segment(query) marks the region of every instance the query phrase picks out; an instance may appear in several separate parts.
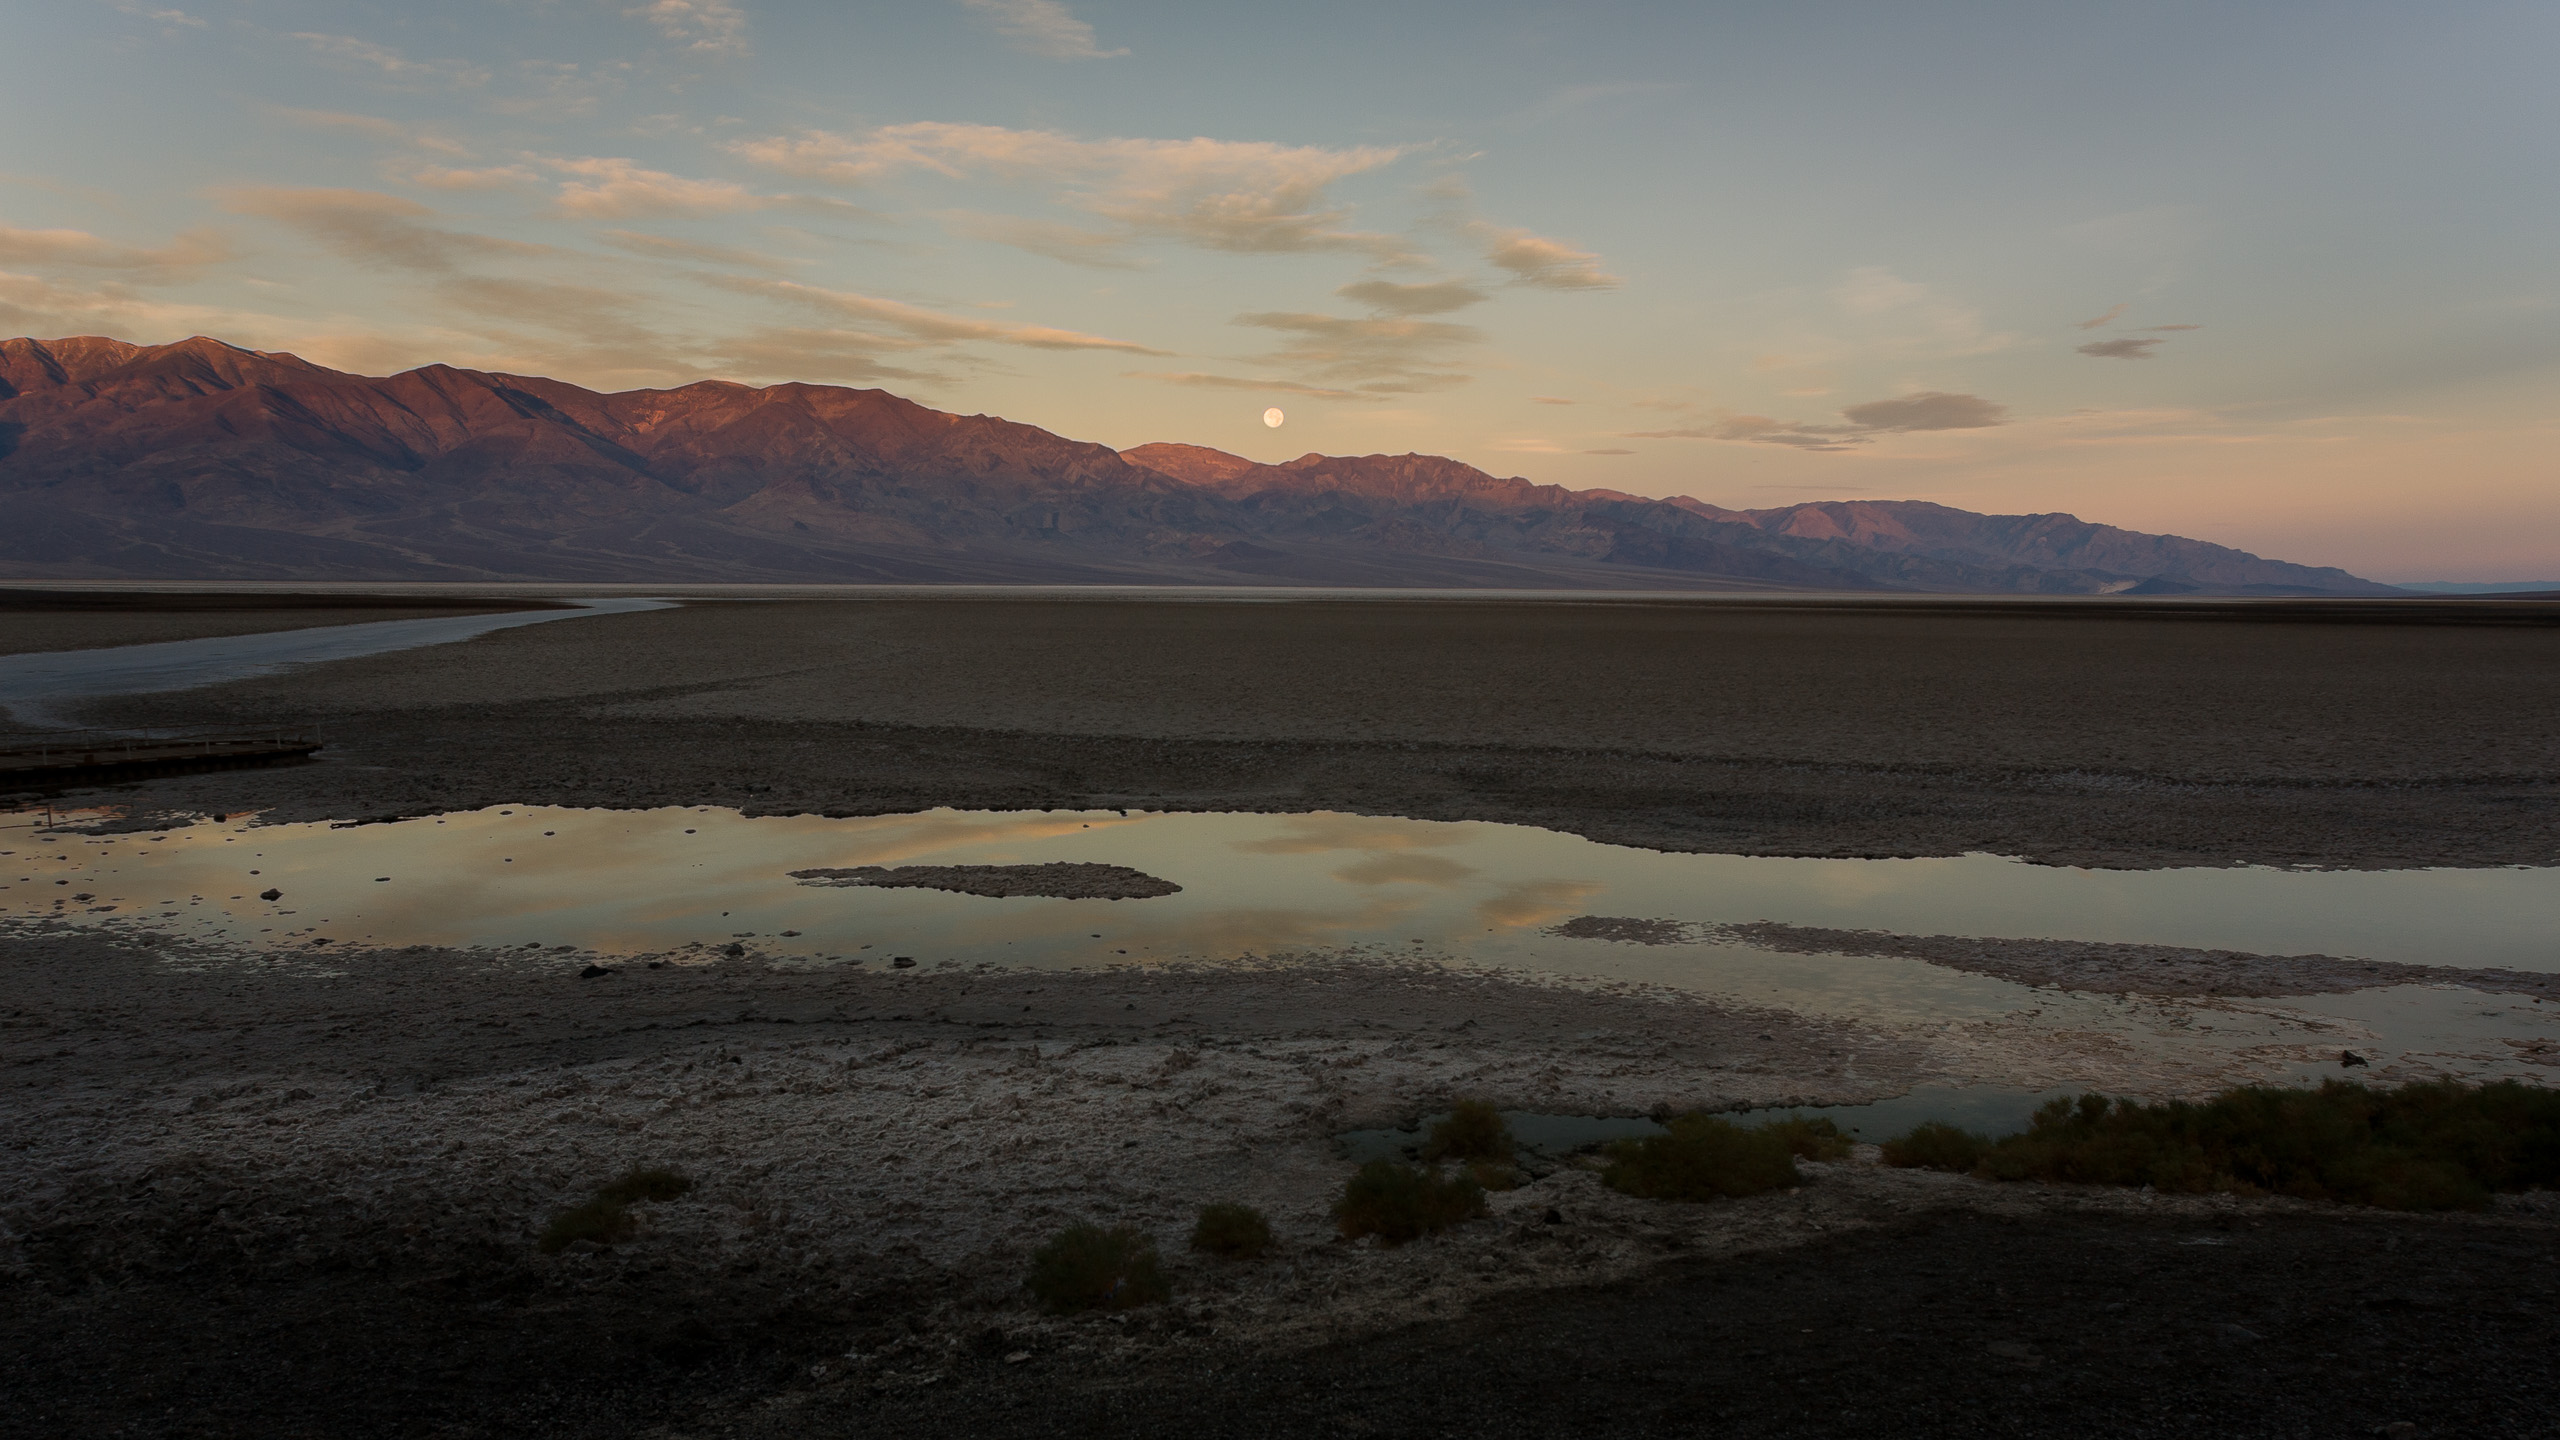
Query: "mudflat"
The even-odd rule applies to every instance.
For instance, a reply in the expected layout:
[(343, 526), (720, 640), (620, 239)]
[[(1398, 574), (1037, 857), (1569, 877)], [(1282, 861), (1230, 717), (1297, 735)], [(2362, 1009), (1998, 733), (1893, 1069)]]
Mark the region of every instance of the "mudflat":
[(450, 594), (291, 593), (256, 589), (210, 592), (170, 592), (154, 589), (87, 590), (0, 586), (0, 655), (131, 645), (391, 620), (437, 618), (553, 607), (553, 601)]
[[(2553, 1402), (2560, 1218), (2549, 1194), (2508, 1196), (2485, 1215), (2397, 1217), (2287, 1200), (1994, 1182), (1882, 1165), (1873, 1146), (1804, 1169), (1803, 1187), (1703, 1205), (1636, 1200), (1569, 1156), (1529, 1164), (1481, 1220), (1397, 1249), (1339, 1239), (1328, 1209), (1352, 1168), (1334, 1135), (1415, 1121), (1464, 1096), (1553, 1115), (1865, 1100), (1941, 1082), (2198, 1094), (2230, 1080), (2013, 1014), (1954, 1027), (1806, 1016), (1690, 994), (1326, 954), (1075, 971), (805, 964), (734, 942), (677, 954), (212, 944), (128, 915), (107, 926), (73, 913), (11, 921), (0, 948), (0, 1430), (64, 1435), (756, 1435), (1928, 1434), (2542, 1434)], [(799, 596), (570, 619), (214, 688), (95, 702), (80, 719), (102, 725), (318, 723), (330, 743), (317, 764), (147, 780), (52, 798), (128, 808), (127, 829), (217, 814), (341, 821), (496, 805), (725, 805), (765, 813), (1036, 807), (1346, 811), (1523, 822), (1661, 849), (1804, 855), (2003, 853), (2082, 864), (2481, 865), (2560, 862), (2560, 608), (2531, 605), (2193, 605), (1561, 599), (1207, 601)], [(2219, 1026), (2246, 1018), (2223, 994), (2297, 994), (2412, 977), (2331, 958), (1805, 931), (1759, 939), (1908, 956), (2037, 985), (2105, 989)], [(1043, 1315), (1021, 1289), (1034, 1246), (1076, 1220), (1140, 1226), (1164, 1249), (1175, 1299), (1120, 1315)], [(614, 1243), (540, 1248), (545, 1222), (634, 1165), (675, 1167), (695, 1182)], [(1267, 1212), (1278, 1252), (1233, 1263), (1182, 1248), (1198, 1205), (1239, 1199)], [(97, 612), (99, 644), (200, 618)], [(1635, 944), (1678, 922), (1584, 917)]]
[(2560, 605), (2536, 602), (2076, 602), (1770, 599), (1315, 599), (1254, 602), (1037, 597), (701, 600), (670, 610), (583, 619), (234, 685), (96, 704), (87, 718), (103, 724), (320, 723), (332, 740), (321, 765), (154, 783), (119, 799), (174, 810), (260, 810), (308, 820), (525, 803), (603, 806), (720, 802), (756, 812), (881, 813), (945, 806), (1344, 811), (1526, 823), (1654, 849), (1871, 857), (1991, 852), (2078, 865), (2305, 864), (2354, 867), (2555, 863), (2560, 848)]

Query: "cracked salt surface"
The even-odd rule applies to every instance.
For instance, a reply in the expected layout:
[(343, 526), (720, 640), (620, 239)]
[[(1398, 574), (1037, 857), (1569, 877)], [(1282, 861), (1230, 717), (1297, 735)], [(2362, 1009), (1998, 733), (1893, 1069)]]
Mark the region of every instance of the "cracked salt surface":
[[(937, 811), (877, 817), (753, 817), (714, 807), (621, 811), (513, 807), (373, 823), (259, 825), (244, 816), (143, 835), (109, 812), (87, 812), (41, 834), (39, 814), (0, 818), (1, 914), (270, 953), (329, 947), (550, 948), (677, 961), (743, 952), (780, 964), (868, 964), (906, 955), (931, 965), (1052, 969), (1220, 961), (1288, 953), (1410, 958), (1571, 979), (1657, 986), (1811, 1016), (1928, 1027), (1941, 1048), (2012, 1051), (2022, 1038), (2143, 1054), (2248, 1078), (2301, 1080), (2338, 1072), (2342, 1051), (2357, 1050), (2377, 1078), (2439, 1070), (2549, 1078), (2560, 1005), (2423, 984), (2283, 999), (2177, 999), (2042, 989), (1903, 956), (1781, 953), (1725, 938), (1645, 946), (1554, 931), (1565, 918), (1589, 912), (1894, 931), (2327, 953), (2411, 964), (2560, 972), (2560, 869), (2337, 872), (2266, 869), (2094, 871), (2027, 865), (1991, 856), (1900, 860), (1797, 859), (1654, 853), (1521, 826), (1344, 815)], [(792, 874), (869, 866), (1017, 867), (1109, 864), (1165, 878), (1178, 893), (1114, 900), (824, 885)], [(2043, 1082), (2006, 1064), (1984, 1070), (2035, 1090)]]

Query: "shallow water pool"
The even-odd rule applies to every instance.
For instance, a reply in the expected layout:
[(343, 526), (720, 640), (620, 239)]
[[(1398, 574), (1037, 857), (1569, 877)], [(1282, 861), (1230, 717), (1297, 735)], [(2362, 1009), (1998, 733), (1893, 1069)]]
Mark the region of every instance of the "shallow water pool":
[[(56, 918), (309, 955), (333, 945), (568, 948), (609, 954), (716, 955), (729, 948), (784, 962), (1079, 967), (1309, 954), (1405, 956), (1592, 980), (1658, 984), (1803, 1013), (1899, 1024), (1988, 1022), (2025, 1013), (2156, 1043), (2241, 1053), (2309, 1017), (2404, 1048), (2470, 1049), (2552, 1034), (2555, 1006), (2420, 985), (2223, 1006), (2210, 1016), (2152, 1016), (2136, 998), (2065, 995), (1902, 958), (1780, 954), (1732, 943), (1637, 945), (1552, 934), (1559, 921), (1590, 914), (1710, 922), (1758, 921), (1910, 933), (2135, 942), (2549, 972), (2560, 967), (2560, 869), (2303, 872), (2262, 868), (2123, 872), (2042, 867), (1985, 855), (1898, 861), (1661, 854), (1526, 827), (1342, 815), (947, 811), (863, 818), (751, 817), (715, 807), (626, 811), (505, 807), (370, 825), (207, 823), (156, 834), (41, 831), (41, 815), (0, 818), (0, 915)], [(1145, 899), (996, 898), (931, 889), (836, 888), (792, 879), (792, 870), (1057, 863), (1122, 865), (1180, 885), (1179, 892)]]

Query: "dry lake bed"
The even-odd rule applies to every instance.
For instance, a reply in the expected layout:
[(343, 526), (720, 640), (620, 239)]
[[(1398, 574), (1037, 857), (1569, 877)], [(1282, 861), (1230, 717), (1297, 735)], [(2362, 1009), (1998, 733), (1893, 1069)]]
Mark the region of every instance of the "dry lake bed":
[[(329, 743), (314, 763), (61, 789), (0, 815), (0, 1132), (9, 1384), (25, 1434), (1393, 1433), (1454, 1423), (1473, 1432), (2118, 1433), (2530, 1433), (2552, 1398), (2553, 1213), (2536, 1198), (2424, 1221), (2283, 1202), (1986, 1183), (1848, 1159), (1781, 1195), (1697, 1207), (1631, 1200), (1570, 1162), (1571, 1145), (1675, 1108), (1834, 1107), (1864, 1133), (1937, 1116), (1998, 1127), (2055, 1092), (2192, 1097), (2235, 1082), (2551, 1077), (2560, 1044), (2560, 633), (2546, 607), (1492, 599), (558, 595), (685, 604), (584, 611), (393, 652), (333, 653), (305, 607), (129, 610), (26, 625), (13, 720), (117, 727), (316, 725)], [(1397, 1250), (1339, 1242), (1326, 1212), (1358, 1153), (1466, 1096), (1492, 1100), (1555, 1152), (1484, 1221)], [(1176, 1300), (1116, 1319), (1044, 1318), (1019, 1291), (1030, 1248), (1079, 1218), (1146, 1227), (1175, 1264)], [(636, 1162), (696, 1177), (630, 1244), (538, 1254), (543, 1219)], [(298, 633), (295, 656), (236, 647), (178, 690), (116, 686), (115, 642), (182, 644)], [(1183, 1253), (1190, 1215), (1213, 1199), (1255, 1203), (1280, 1231), (1278, 1258), (1240, 1266)]]

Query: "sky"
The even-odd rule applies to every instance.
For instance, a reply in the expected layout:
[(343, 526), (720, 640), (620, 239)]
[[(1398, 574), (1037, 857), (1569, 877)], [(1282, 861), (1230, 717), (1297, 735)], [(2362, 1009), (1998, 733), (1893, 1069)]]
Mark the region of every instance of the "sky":
[(1171, 439), (1274, 461), (1303, 454), (1438, 453), (1529, 480), (1761, 509), (1819, 499), (1922, 499), (1999, 514), (2058, 511), (2393, 580), (2560, 579), (2560, 84), (2560, 5), (2532, 3), (1850, 3), (1198, 5), (1139, 0), (328, 0), (19, 0), (0, 33), (0, 333), (165, 342), (197, 333), (375, 375), (435, 362), (632, 390), (715, 379), (862, 385), (1121, 447)]

